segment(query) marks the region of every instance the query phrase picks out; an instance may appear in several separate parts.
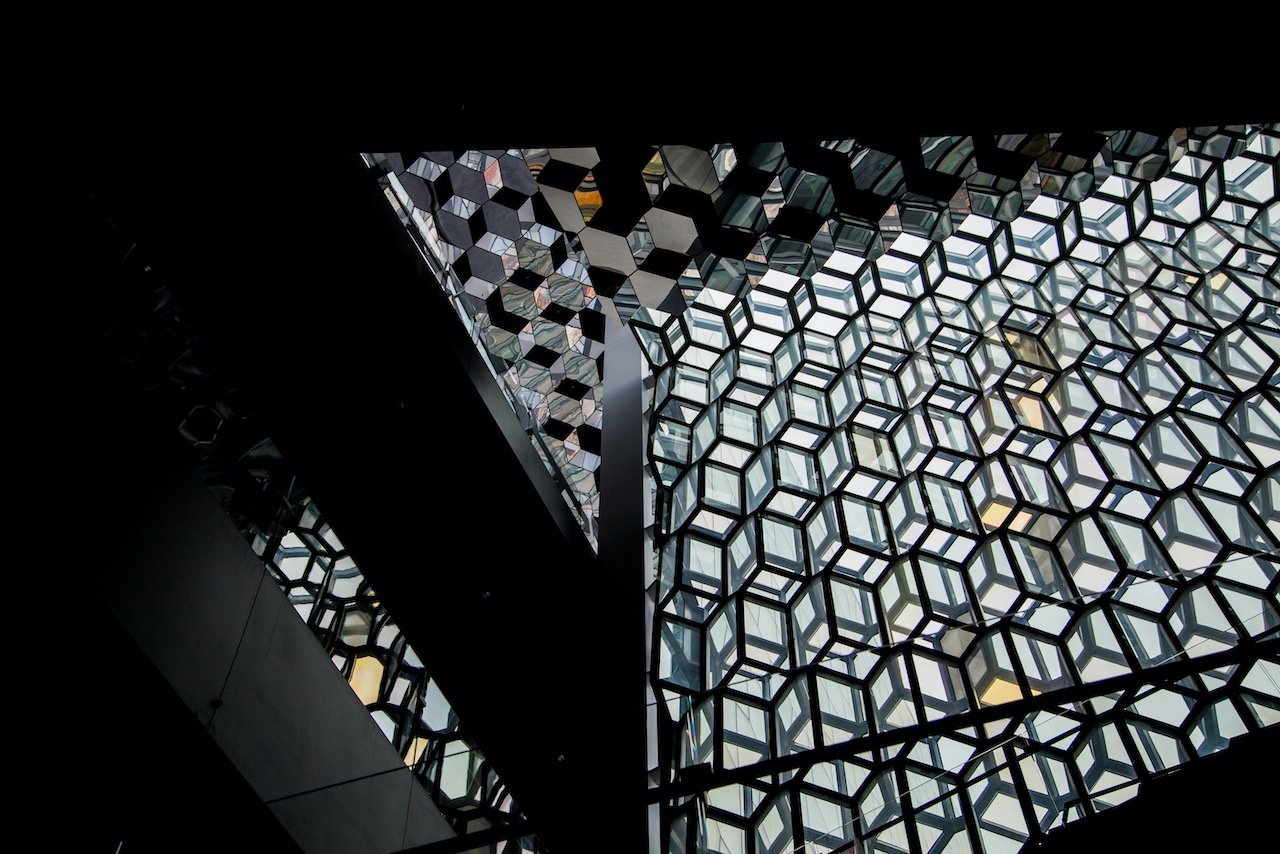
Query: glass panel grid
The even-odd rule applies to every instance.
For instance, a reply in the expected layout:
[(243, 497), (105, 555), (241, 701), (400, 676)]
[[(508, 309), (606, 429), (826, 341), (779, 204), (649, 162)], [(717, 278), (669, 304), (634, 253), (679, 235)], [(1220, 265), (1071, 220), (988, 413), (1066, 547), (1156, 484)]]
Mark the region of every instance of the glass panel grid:
[[(708, 505), (730, 521), (706, 548), (733, 553), (733, 571), (699, 588), (699, 614), (686, 616), (684, 658), (701, 663), (679, 680), (655, 672), (650, 681), (672, 743), (660, 747), (658, 771), (669, 785), (703, 762), (746, 800), (713, 789), (662, 803), (665, 831), (686, 851), (831, 851), (857, 839), (866, 850), (1013, 850), (1037, 834), (1131, 798), (1141, 781), (1280, 719), (1275, 650), (1257, 646), (1280, 632), (1280, 385), (1280, 209), (1276, 194), (1280, 137), (1272, 127), (1182, 129), (1165, 138), (1130, 132), (1097, 135), (1092, 152), (1066, 136), (1001, 137), (996, 145), (1021, 156), (1022, 175), (985, 173), (962, 138), (922, 140), (927, 162), (952, 170), (966, 191), (940, 206), (909, 196), (894, 158), (840, 143), (858, 186), (897, 200), (883, 219), (857, 224), (809, 193), (765, 204), (756, 251), (699, 265), (726, 275), (686, 289), (689, 311), (642, 310), (632, 321), (656, 373), (654, 411), (667, 412), (675, 374), (709, 359), (687, 342), (763, 370), (738, 374), (705, 397), (680, 396), (683, 421), (717, 420), (719, 433), (675, 459), (655, 459), (660, 622), (696, 583), (682, 557), (695, 541), (689, 520)], [(741, 507), (725, 501), (719, 449), (731, 444), (737, 457), (769, 461), (746, 474)], [(822, 228), (788, 244), (769, 227), (796, 207), (823, 211)], [(785, 161), (785, 146), (733, 149), (742, 164)], [(699, 752), (674, 750), (697, 727)], [(780, 183), (812, 180), (783, 165)], [(1177, 680), (1157, 676), (1174, 662), (1183, 665)], [(812, 345), (816, 330), (835, 347)]]

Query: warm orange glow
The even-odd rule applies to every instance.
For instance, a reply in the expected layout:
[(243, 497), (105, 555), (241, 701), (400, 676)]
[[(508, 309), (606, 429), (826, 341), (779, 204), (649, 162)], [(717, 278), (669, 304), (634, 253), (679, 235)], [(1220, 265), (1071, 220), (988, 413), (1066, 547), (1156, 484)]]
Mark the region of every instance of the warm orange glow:
[(384, 666), (378, 659), (372, 656), (362, 656), (356, 660), (349, 682), (353, 690), (364, 705), (368, 706), (376, 702), (379, 698)]
[(418, 761), (429, 745), (430, 739), (423, 737), (415, 737), (411, 742), (405, 756), (405, 764), (411, 768), (416, 765)]
[[(979, 697), (980, 706), (993, 706), (1022, 699), (1023, 695), (1017, 683), (1003, 677), (997, 676), (986, 688)], [(1043, 692), (1031, 687), (1031, 696), (1038, 696)]]
[(1030, 396), (1017, 396), (1017, 404), (1019, 409), (1025, 420), (1032, 428), (1040, 430), (1046, 429), (1043, 419), (1041, 407), (1038, 400)]
[(998, 500), (990, 500), (981, 511), (981, 520), (988, 531), (997, 529), (1005, 522), (1013, 510), (1013, 504)]
[(584, 222), (589, 222), (592, 217), (602, 204), (602, 196), (598, 190), (580, 190), (575, 192), (575, 199), (580, 209)]
[(981, 705), (986, 706), (997, 705), (1021, 699), (1022, 695), (1017, 683), (998, 676), (988, 685), (979, 698)]

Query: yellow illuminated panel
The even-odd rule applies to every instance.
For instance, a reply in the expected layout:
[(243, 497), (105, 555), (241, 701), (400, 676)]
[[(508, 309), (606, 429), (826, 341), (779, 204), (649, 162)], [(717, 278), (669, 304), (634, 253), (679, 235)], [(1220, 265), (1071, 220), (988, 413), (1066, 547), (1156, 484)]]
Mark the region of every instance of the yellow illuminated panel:
[(381, 661), (372, 656), (362, 656), (355, 661), (349, 683), (359, 699), (367, 706), (376, 702), (379, 698), (384, 666)]

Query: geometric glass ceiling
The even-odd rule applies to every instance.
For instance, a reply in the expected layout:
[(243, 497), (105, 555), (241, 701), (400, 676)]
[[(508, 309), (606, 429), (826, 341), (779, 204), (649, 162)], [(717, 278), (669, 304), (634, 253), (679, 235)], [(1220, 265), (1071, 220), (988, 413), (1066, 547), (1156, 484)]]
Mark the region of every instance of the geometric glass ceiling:
[(1231, 737), (1280, 721), (1280, 377), (1280, 208), (1275, 199), (1280, 137), (1257, 130), (1234, 158), (1186, 152), (1154, 181), (1110, 174), (1080, 200), (1042, 192), (1009, 222), (969, 212), (943, 240), (903, 232), (874, 260), (838, 247), (808, 270), (767, 269), (739, 295), (704, 288), (682, 314), (641, 311), (633, 321), (657, 372), (649, 455), (660, 492), (652, 683), (662, 732), (654, 780), (670, 851), (1015, 850), (1034, 835), (1128, 799), (1149, 776), (1226, 746)]
[(649, 695), (656, 748), (649, 773), (663, 851), (1010, 851), (1057, 826), (1124, 801), (1150, 778), (1280, 719), (1280, 272), (1280, 133), (1274, 125), (921, 139), (904, 148), (857, 140), (770, 144), (372, 154), (385, 188), (594, 543), (597, 523), (605, 318), (630, 323), (653, 371), (646, 437), (656, 516)]
[(600, 431), (603, 414), (601, 381), (605, 316), (580, 252), (571, 253), (563, 231), (538, 214), (541, 197), (527, 161), (520, 151), (466, 152), (457, 157), (451, 152), (428, 152), (418, 156), (372, 154), (365, 159), (386, 172), (381, 179), (386, 194), (421, 251), (594, 548), (598, 518), (598, 492), (595, 473), (600, 463)]

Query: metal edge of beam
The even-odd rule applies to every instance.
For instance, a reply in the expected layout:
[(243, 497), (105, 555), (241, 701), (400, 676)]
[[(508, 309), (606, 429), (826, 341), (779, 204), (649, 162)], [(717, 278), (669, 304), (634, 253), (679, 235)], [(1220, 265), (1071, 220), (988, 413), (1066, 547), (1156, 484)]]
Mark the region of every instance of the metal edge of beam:
[(143, 465), (132, 492), (102, 511), (113, 532), (95, 588), (107, 607), (178, 694), (232, 763), (304, 851), (377, 851), (453, 837), (453, 831), (430, 798), (414, 796), (413, 788), (422, 786), (394, 750), (214, 498), (176, 456), (158, 460), (152, 477), (145, 468), (151, 461), (129, 455), (109, 466)]
[(366, 172), (372, 215), (384, 221), (388, 230), (396, 234), (396, 243), (412, 262), (422, 287), (430, 293), (429, 300), (436, 305), (437, 325), (445, 343), (458, 359), (489, 414), (502, 433), (521, 470), (536, 490), (553, 522), (570, 546), (585, 555), (594, 553), (572, 511), (566, 503), (572, 497), (564, 495), (534, 447), (533, 441), (487, 366), (483, 357), (465, 331), (448, 296), (423, 255), (423, 251), (399, 219), (379, 187), (371, 170), (360, 160), (359, 168)]
[[(646, 622), (644, 539), (644, 440), (642, 355), (637, 341), (629, 328), (610, 321), (606, 334), (604, 365), (604, 428), (602, 432), (602, 460), (599, 478), (601, 505), (599, 558), (606, 575), (622, 592), (628, 607), (625, 619), (634, 623), (635, 648), (623, 656), (627, 670), (634, 668), (637, 702), (634, 724), (630, 718), (620, 719), (627, 757), (634, 757), (636, 789), (636, 831), (637, 851), (650, 849), (648, 807), (642, 796), (646, 785), (647, 731), (648, 708), (643, 704), (649, 628)], [(629, 734), (636, 733), (633, 750)]]
[(878, 732), (868, 736), (727, 770), (715, 771), (692, 780), (672, 782), (650, 790), (648, 802), (655, 803), (698, 794), (724, 785), (746, 782), (765, 776), (795, 771), (824, 762), (950, 732), (966, 727), (1025, 716), (1034, 712), (1088, 699), (1136, 685), (1144, 685), (1177, 680), (1198, 672), (1246, 662), (1280, 651), (1280, 637), (1268, 640), (1252, 640), (1223, 651), (1163, 664), (1147, 669), (1073, 686), (1007, 703), (984, 707), (917, 725)]

